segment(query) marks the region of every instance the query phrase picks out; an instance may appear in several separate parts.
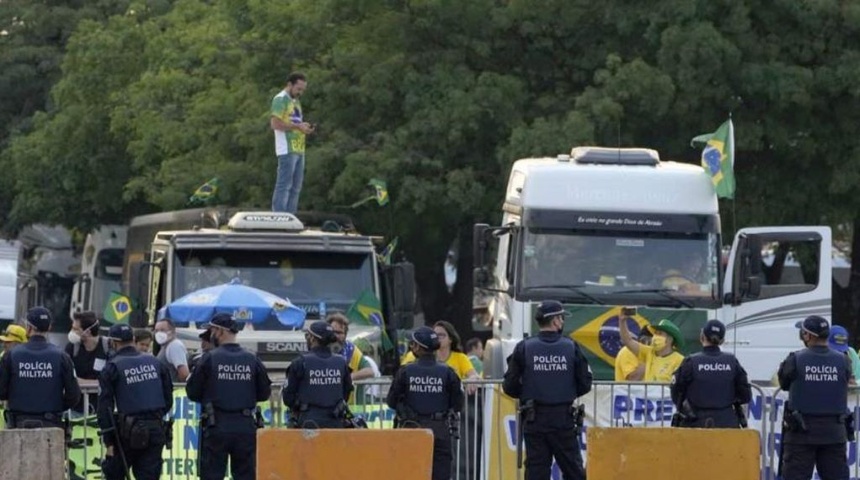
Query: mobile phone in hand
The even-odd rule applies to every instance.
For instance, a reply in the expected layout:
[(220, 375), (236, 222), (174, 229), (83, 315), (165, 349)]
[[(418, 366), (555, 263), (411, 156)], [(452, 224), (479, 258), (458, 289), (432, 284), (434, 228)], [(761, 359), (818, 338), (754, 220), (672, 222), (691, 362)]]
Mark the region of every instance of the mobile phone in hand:
[(622, 307), (621, 312), (623, 315), (628, 316), (635, 316), (637, 313), (637, 308), (635, 307)]

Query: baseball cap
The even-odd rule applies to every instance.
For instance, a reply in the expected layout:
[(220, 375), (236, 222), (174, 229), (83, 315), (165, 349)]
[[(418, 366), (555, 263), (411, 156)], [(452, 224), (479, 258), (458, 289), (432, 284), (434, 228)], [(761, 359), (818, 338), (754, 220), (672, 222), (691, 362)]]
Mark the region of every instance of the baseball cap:
[(212, 317), (209, 323), (209, 327), (217, 327), (225, 329), (231, 331), (232, 333), (236, 333), (240, 330), (238, 322), (235, 321), (231, 315), (224, 313), (219, 313)]
[(434, 351), (440, 347), (438, 336), (432, 328), (424, 326), (412, 331), (411, 340), (420, 346), (428, 350)]
[(566, 316), (570, 314), (564, 309), (562, 304), (558, 301), (552, 300), (546, 300), (541, 302), (536, 311), (536, 316), (537, 320), (542, 320), (559, 315)]
[(0, 337), (0, 341), (7, 342), (13, 342), (26, 343), (27, 341), (26, 329), (20, 325), (14, 324), (10, 324), (3, 333)]
[(827, 337), (830, 332), (830, 326), (828, 321), (822, 317), (813, 315), (808, 317), (802, 321), (795, 324), (796, 328), (800, 328), (810, 334), (820, 338)]
[(27, 322), (39, 331), (41, 332), (45, 332), (49, 330), (52, 322), (52, 317), (50, 311), (44, 307), (34, 307), (28, 310), (26, 318)]
[(133, 341), (134, 335), (133, 329), (129, 325), (125, 324), (115, 324), (110, 327), (108, 334), (108, 338), (120, 342), (129, 342)]
[(846, 329), (838, 324), (831, 327), (828, 341), (830, 348), (839, 352), (843, 353), (847, 352), (849, 348), (848, 341), (848, 333)]
[(331, 325), (324, 321), (316, 321), (309, 326), (306, 332), (327, 344), (333, 342), (336, 338)]
[(724, 324), (718, 320), (714, 319), (707, 321), (701, 332), (707, 337), (716, 336), (721, 339), (725, 338), (726, 328)]

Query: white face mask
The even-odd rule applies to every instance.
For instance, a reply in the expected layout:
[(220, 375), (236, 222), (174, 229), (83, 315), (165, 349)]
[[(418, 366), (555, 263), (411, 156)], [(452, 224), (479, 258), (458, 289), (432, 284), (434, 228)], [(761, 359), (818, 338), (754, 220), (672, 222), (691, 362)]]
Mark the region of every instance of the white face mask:
[(69, 330), (68, 337), (69, 342), (75, 345), (80, 344), (81, 340), (81, 336), (76, 332), (74, 331), (70, 331)]
[(160, 331), (155, 333), (155, 338), (156, 342), (160, 345), (167, 343), (168, 339), (168, 335), (166, 332)]

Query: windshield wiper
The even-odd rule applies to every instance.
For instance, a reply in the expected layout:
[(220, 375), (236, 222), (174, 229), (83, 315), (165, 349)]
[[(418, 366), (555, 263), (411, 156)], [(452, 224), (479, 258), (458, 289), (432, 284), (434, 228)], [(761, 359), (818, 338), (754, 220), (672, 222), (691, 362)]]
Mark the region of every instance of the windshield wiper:
[(679, 298), (672, 294), (676, 290), (668, 289), (648, 289), (626, 290), (613, 292), (613, 294), (638, 293), (655, 293), (660, 295), (675, 302), (680, 305), (689, 308), (695, 308), (693, 304)]
[(563, 289), (571, 291), (587, 299), (596, 304), (603, 305), (606, 304), (595, 297), (584, 292), (580, 290), (588, 285), (564, 285), (558, 284), (556, 285), (545, 285), (531, 286), (524, 288), (527, 290), (552, 289)]

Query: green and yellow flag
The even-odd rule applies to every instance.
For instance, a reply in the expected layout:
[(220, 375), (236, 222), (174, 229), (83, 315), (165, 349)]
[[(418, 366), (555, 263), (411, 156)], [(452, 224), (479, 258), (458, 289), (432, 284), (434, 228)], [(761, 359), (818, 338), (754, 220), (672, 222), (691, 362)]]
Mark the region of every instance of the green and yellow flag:
[(393, 348), (393, 344), (386, 334), (383, 316), (381, 310), (381, 302), (371, 290), (365, 290), (358, 298), (352, 306), (347, 310), (346, 315), (351, 322), (358, 324), (370, 326), (377, 326), (381, 328), (382, 344), (383, 351), (387, 351)]
[(218, 192), (220, 181), (218, 177), (214, 177), (197, 188), (193, 195), (189, 198), (188, 203), (191, 205), (204, 205), (214, 200)]
[(735, 144), (734, 146), (734, 133), (732, 121), (731, 118), (720, 126), (714, 133), (699, 135), (692, 140), (691, 144), (705, 144), (701, 157), (701, 164), (710, 177), (719, 198), (726, 198), (733, 199), (735, 192), (735, 179), (733, 171)]
[(379, 262), (383, 265), (390, 265), (392, 261), (393, 254), (397, 247), (399, 243), (399, 237), (395, 237), (378, 255)]
[(389, 197), (387, 189), (387, 185), (385, 181), (378, 179), (371, 179), (368, 184), (375, 189), (375, 198), (379, 206), (383, 206), (389, 203)]
[(104, 319), (109, 322), (114, 324), (119, 323), (127, 323), (130, 316), (133, 310), (131, 305), (131, 301), (128, 297), (117, 292), (111, 292), (111, 295), (104, 310)]

